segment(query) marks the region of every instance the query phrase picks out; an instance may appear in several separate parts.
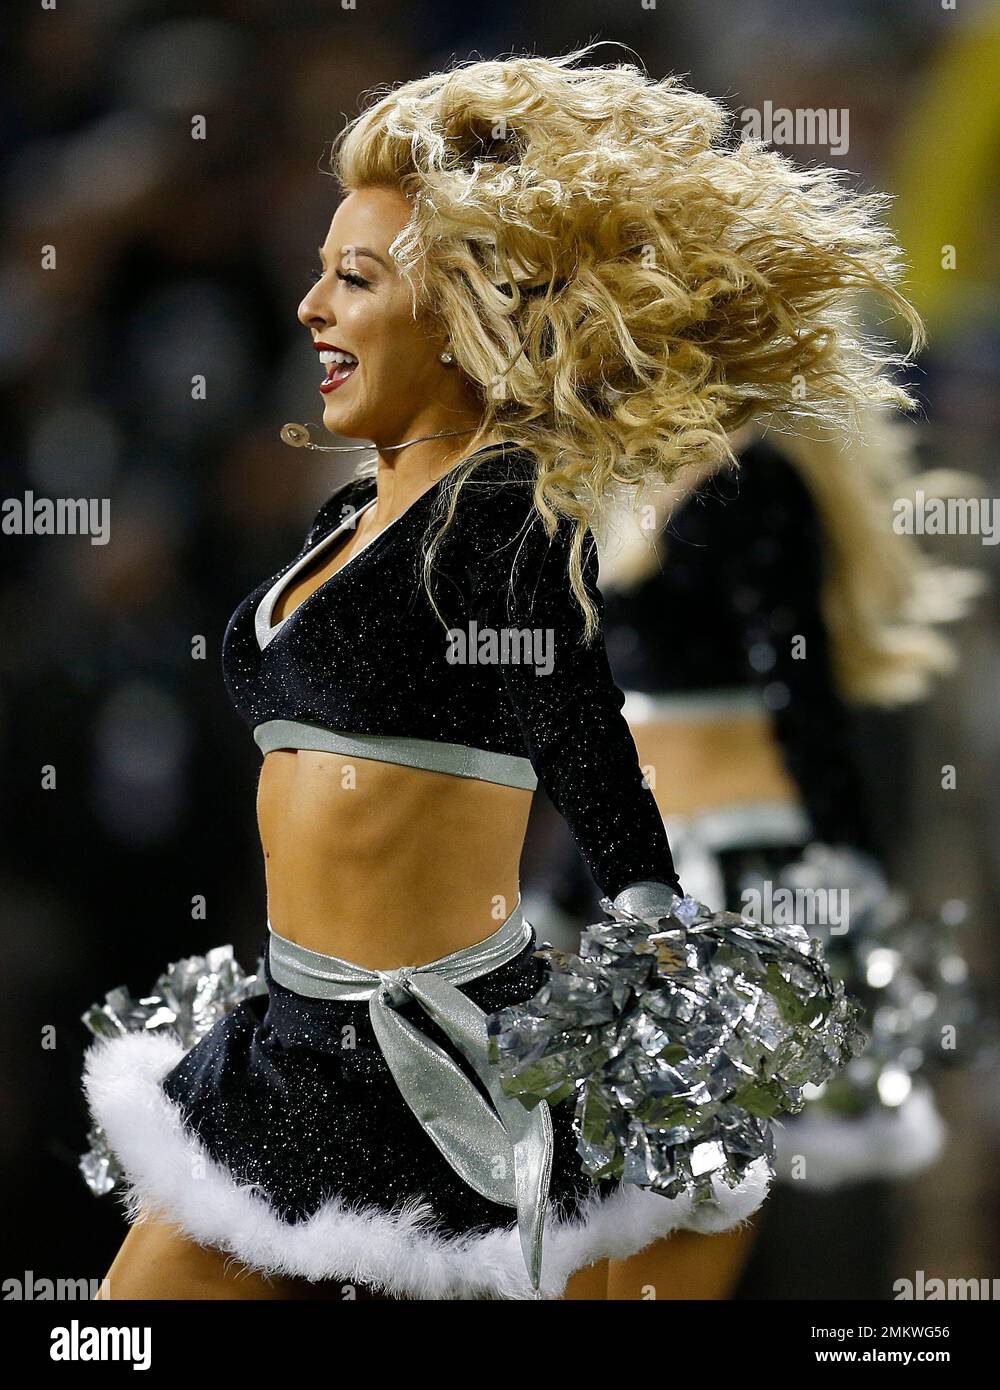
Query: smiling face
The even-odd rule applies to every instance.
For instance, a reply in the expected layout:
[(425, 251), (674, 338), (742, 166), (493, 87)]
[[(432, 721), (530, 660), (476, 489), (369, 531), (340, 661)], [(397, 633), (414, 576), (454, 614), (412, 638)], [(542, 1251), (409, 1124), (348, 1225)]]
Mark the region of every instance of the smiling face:
[(336, 350), (332, 358), (326, 352), (318, 373), (324, 405), (323, 422), (329, 432), (384, 444), (433, 430), (464, 425), (475, 406), (472, 394), (456, 367), (442, 364), (438, 355), (446, 346), (446, 330), (419, 306), (414, 318), (410, 282), (400, 273), (387, 249), (410, 218), (411, 207), (405, 196), (396, 190), (378, 187), (353, 190), (338, 206), (321, 253), (322, 274), (299, 306), (298, 315), (315, 342)]

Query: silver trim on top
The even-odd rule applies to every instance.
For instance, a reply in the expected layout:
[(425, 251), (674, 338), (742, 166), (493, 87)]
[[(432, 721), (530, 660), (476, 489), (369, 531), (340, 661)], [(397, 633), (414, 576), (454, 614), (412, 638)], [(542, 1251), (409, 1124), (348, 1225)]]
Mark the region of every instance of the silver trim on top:
[(397, 735), (354, 734), (299, 720), (275, 719), (258, 724), (253, 731), (254, 739), (263, 754), (278, 749), (297, 749), (341, 753), (350, 756), (397, 764), (532, 791), (537, 787), (537, 777), (529, 758), (445, 742)]
[(756, 801), (719, 807), (691, 815), (668, 815), (664, 817), (664, 825), (671, 845), (693, 840), (706, 849), (715, 852), (736, 848), (746, 849), (808, 844), (814, 835), (811, 819), (803, 807), (797, 804), (775, 801)]
[(660, 722), (709, 720), (742, 715), (769, 713), (761, 691), (753, 688), (730, 690), (710, 690), (687, 693), (656, 694), (631, 690), (626, 691), (622, 714), (630, 724), (642, 725)]
[[(263, 596), (257, 606), (254, 617), (255, 633), (259, 647), (262, 651), (284, 626), (313, 595), (309, 595), (284, 617), (272, 625), (271, 616), (280, 596), (300, 572), (320, 554), (324, 552), (349, 527), (353, 527), (363, 513), (376, 504), (374, 499), (348, 515), (324, 537), (301, 556), (289, 569), (282, 573)], [(340, 573), (358, 557), (376, 537), (371, 537), (369, 541), (351, 556), (330, 578)], [(325, 586), (325, 581), (314, 593)]]
[(719, 855), (728, 850), (748, 850), (807, 845), (815, 836), (811, 820), (803, 806), (793, 803), (762, 800), (718, 807), (693, 815), (664, 817), (664, 824), (681, 884), (688, 894), (715, 911), (722, 911), (733, 905), (726, 902), (726, 888)]

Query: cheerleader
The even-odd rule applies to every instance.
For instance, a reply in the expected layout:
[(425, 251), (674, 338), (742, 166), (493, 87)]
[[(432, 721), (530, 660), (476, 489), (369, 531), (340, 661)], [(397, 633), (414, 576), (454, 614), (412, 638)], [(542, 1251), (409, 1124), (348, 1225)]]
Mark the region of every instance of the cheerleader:
[[(889, 353), (863, 329), (855, 296), (873, 291), (920, 335), (919, 319), (898, 290), (898, 254), (876, 198), (853, 195), (835, 171), (801, 170), (759, 145), (733, 143), (716, 102), (631, 67), (581, 66), (587, 50), (555, 60), (528, 57), (470, 64), (405, 84), (376, 100), (335, 141), (333, 169), (342, 192), (298, 317), (320, 361), (324, 427), (334, 436), (373, 441), (367, 460), (320, 508), (297, 555), (244, 599), (230, 619), (222, 653), (227, 690), (263, 758), (256, 803), (268, 884), (262, 991), (247, 995), (188, 1049), (170, 1028), (114, 1029), (88, 1052), (85, 1082), (96, 1128), (120, 1167), (132, 1227), (109, 1274), (110, 1298), (341, 1298), (344, 1283), (381, 1298), (604, 1298), (608, 1263), (675, 1229), (737, 1226), (764, 1201), (772, 1169), (768, 1130), (739, 1097), (765, 1042), (750, 1024), (725, 1037), (723, 961), (743, 961), (759, 1017), (778, 1025), (780, 1007), (754, 973), (765, 958), (824, 1018), (825, 1035), (781, 1023), (790, 1071), (819, 1079), (851, 1055), (853, 1015), (802, 932), (750, 934), (685, 899), (656, 802), (644, 781), (603, 645), (594, 531), (613, 481), (635, 488), (721, 456), (732, 430), (761, 415), (808, 411), (841, 425), (866, 401), (908, 407)], [(533, 789), (540, 780), (572, 831), (612, 919), (593, 939), (623, 955), (634, 982), (622, 1007), (698, 998), (713, 1028), (682, 1032), (669, 1074), (688, 1078), (694, 1150), (654, 1142), (636, 1111), (627, 1142), (652, 1144), (645, 1174), (617, 1141), (588, 1144), (578, 1114), (607, 1081), (567, 1060), (540, 1104), (519, 1066), (517, 1011), (545, 1034), (558, 965), (541, 955), (520, 900), (518, 866)], [(764, 1084), (778, 1109), (795, 1104), (796, 1086), (773, 1067)], [(725, 1070), (724, 1088), (710, 1096), (702, 1079), (707, 1067)], [(639, 1048), (629, 1058), (665, 1074), (666, 1061)], [(596, 954), (587, 969), (609, 1001)]]
[[(725, 467), (656, 493), (637, 509), (624, 508), (610, 520), (601, 567), (606, 643), (644, 771), (665, 819), (677, 867), (689, 892), (716, 908), (739, 902), (746, 911), (771, 918), (794, 903), (850, 993), (862, 1000), (873, 1044), (815, 1096), (803, 1114), (782, 1120), (776, 1129), (778, 1177), (814, 1192), (919, 1173), (939, 1156), (945, 1134), (930, 1082), (944, 1058), (937, 1040), (942, 1020), (972, 1024), (963, 960), (948, 922), (914, 921), (903, 896), (884, 880), (852, 732), (850, 706), (894, 707), (925, 696), (932, 676), (954, 666), (954, 650), (934, 626), (960, 616), (979, 587), (979, 576), (930, 562), (911, 537), (892, 532), (893, 498), (962, 484), (960, 474), (913, 475), (910, 428), (876, 416), (867, 420), (864, 443), (743, 432), (737, 469)], [(611, 1268), (617, 1297), (636, 1297), (649, 1286), (720, 1298), (732, 1292), (755, 1235), (750, 1224), (724, 1238), (676, 1237)], [(565, 934), (591, 910), (577, 855), (564, 853), (532, 913), (542, 933)]]

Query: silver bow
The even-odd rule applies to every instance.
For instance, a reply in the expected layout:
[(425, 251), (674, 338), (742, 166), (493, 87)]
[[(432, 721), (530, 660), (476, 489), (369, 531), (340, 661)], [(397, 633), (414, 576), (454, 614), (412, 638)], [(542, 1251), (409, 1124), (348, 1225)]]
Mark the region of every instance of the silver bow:
[[(529, 1110), (503, 1091), (497, 1069), (489, 1061), (486, 1016), (458, 987), (513, 959), (530, 940), (531, 928), (517, 908), (499, 930), (486, 940), (425, 965), (378, 971), (304, 948), (269, 929), (269, 965), (274, 981), (297, 994), (346, 1001), (367, 1001), (374, 1033), (393, 1077), (407, 1105), (451, 1167), (466, 1184), (488, 1200), (516, 1209), (521, 1246), (532, 1287), (539, 1288), (545, 1212), (552, 1166), (553, 1142), (551, 1114), (546, 1103)], [(397, 1009), (407, 999), (413, 999), (469, 1061), (493, 1101), (493, 1107), (450, 1057)]]

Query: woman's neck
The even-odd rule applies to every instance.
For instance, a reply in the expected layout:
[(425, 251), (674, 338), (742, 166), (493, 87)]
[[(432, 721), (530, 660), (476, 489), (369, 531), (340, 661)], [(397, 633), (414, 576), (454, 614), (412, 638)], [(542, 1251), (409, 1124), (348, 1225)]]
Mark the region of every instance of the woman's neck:
[[(490, 444), (500, 442), (502, 435), (495, 430), (480, 435), (481, 420), (469, 421), (465, 424), (432, 422), (415, 420), (412, 430), (402, 435), (399, 444), (411, 439), (417, 442), (385, 452), (378, 451), (377, 498), (376, 511), (387, 520), (407, 507), (452, 468), (471, 453)], [(423, 438), (427, 435), (437, 435), (442, 431), (448, 431), (440, 437)]]

